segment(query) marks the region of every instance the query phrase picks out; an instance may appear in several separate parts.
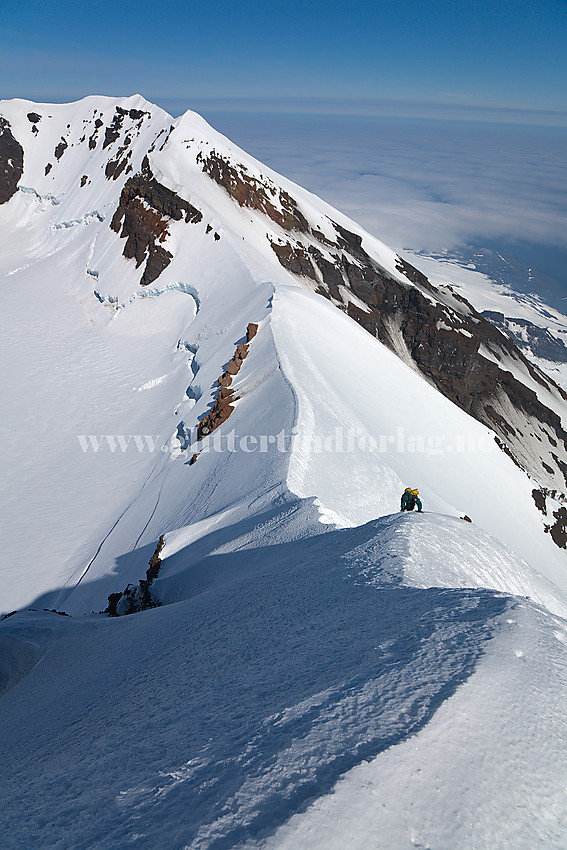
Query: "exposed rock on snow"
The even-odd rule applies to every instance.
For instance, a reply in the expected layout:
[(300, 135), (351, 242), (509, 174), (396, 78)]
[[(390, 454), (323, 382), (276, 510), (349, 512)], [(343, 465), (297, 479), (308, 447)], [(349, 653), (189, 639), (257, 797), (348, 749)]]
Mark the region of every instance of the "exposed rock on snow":
[(300, 246), (294, 246), (288, 242), (282, 244), (271, 241), (271, 246), (279, 261), (284, 268), (297, 275), (307, 277), (313, 280), (317, 280), (314, 268), (309, 255), (306, 249)]
[[(106, 127), (103, 149), (105, 149), (118, 139), (124, 122), (124, 118), (128, 115), (133, 120), (138, 122), (138, 126), (140, 126), (145, 116), (149, 117), (151, 113), (135, 109), (127, 110), (119, 106), (116, 106), (113, 119), (110, 125)], [(103, 126), (101, 122), (97, 127)]]
[(10, 200), (17, 191), (18, 183), (23, 173), (24, 152), (22, 147), (12, 134), (10, 123), (0, 115), (0, 205)]
[(563, 549), (567, 549), (567, 509), (563, 506), (553, 512), (553, 516), (555, 519), (555, 523), (544, 530), (548, 530), (551, 536), (556, 545)]
[(127, 259), (135, 258), (137, 269), (146, 259), (146, 265), (140, 281), (141, 286), (147, 285), (156, 280), (172, 260), (173, 255), (158, 243), (166, 241), (168, 234), (168, 224), (170, 220), (180, 221), (184, 215), (186, 223), (198, 224), (202, 219), (202, 213), (192, 205), (159, 183), (154, 177), (146, 157), (143, 162), (141, 172), (127, 180), (121, 193), (119, 205), (111, 221), (111, 228), (123, 238), (127, 238), (123, 253)]
[(103, 613), (113, 617), (123, 616), (157, 607), (161, 604), (153, 598), (150, 589), (154, 581), (158, 577), (162, 563), (161, 554), (165, 544), (165, 536), (161, 535), (155, 550), (149, 561), (149, 565), (145, 579), (140, 579), (138, 586), (129, 584), (123, 592), (111, 593), (108, 598), (108, 605)]
[[(219, 388), (213, 406), (207, 415), (199, 422), (197, 430), (197, 439), (199, 440), (215, 431), (230, 415), (234, 409), (231, 402), (236, 401), (238, 397), (234, 395), (234, 390), (230, 388), (234, 377), (240, 370), (245, 359), (249, 352), (249, 344), (256, 335), (258, 328), (257, 323), (249, 323), (247, 328), (246, 341), (237, 345), (233, 356), (227, 365), (225, 370), (218, 380)], [(197, 456), (193, 455), (190, 464), (196, 462)]]
[(62, 137), (60, 141), (57, 145), (54, 151), (54, 155), (57, 160), (60, 160), (63, 155), (68, 147), (67, 141)]
[(32, 122), (32, 132), (35, 136), (39, 133), (39, 129), (38, 124), (41, 120), (41, 115), (35, 112), (31, 112), (26, 115), (31, 124)]
[(295, 201), (285, 190), (279, 188), (265, 178), (248, 174), (246, 165), (234, 165), (213, 149), (208, 155), (197, 154), (196, 161), (201, 164), (204, 172), (227, 191), (234, 200), (242, 207), (247, 207), (262, 212), (285, 230), (305, 232), (309, 231), (308, 222)]
[(537, 508), (545, 515), (547, 513), (546, 508), (546, 503), (545, 492), (537, 489), (532, 489), (532, 495)]
[(100, 129), (103, 125), (102, 119), (98, 118), (94, 122), (94, 129), (89, 139), (89, 149), (93, 150), (97, 147), (98, 135)]

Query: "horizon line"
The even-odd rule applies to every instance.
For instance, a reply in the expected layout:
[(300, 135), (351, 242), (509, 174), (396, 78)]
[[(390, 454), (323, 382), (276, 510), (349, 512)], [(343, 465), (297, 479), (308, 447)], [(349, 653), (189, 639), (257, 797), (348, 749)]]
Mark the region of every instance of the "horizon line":
[[(544, 109), (532, 107), (501, 106), (443, 102), (387, 99), (353, 98), (297, 97), (286, 96), (268, 97), (264, 96), (244, 97), (172, 95), (141, 95), (145, 99), (170, 112), (174, 118), (189, 110), (196, 111), (271, 114), (371, 117), (426, 118), (434, 120), (465, 120), (487, 123), (504, 123), (563, 128), (567, 127), (567, 110)], [(54, 95), (27, 97), (20, 94), (0, 97), (6, 100), (19, 98), (37, 103), (71, 103), (92, 95)], [(104, 95), (97, 93), (101, 96), (127, 97), (137, 93), (119, 95)]]

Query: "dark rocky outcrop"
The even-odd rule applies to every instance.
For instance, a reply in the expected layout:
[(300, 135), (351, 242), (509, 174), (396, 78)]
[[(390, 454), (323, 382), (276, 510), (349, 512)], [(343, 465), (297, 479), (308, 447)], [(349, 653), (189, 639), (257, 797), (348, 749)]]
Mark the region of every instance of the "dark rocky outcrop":
[(0, 622), (1, 622), (17, 614), (19, 612), (16, 610), (14, 610), (10, 612), (5, 614), (0, 617)]
[[(202, 153), (197, 154), (196, 161), (202, 164), (202, 170), (219, 185), (223, 187), (234, 200), (242, 207), (246, 207), (263, 212), (273, 221), (285, 230), (292, 231), (309, 232), (309, 225), (294, 199), (284, 189), (279, 189), (270, 181), (266, 179), (262, 181), (248, 174), (245, 166), (232, 164), (213, 149), (207, 156)], [(279, 202), (279, 207), (274, 204)]]
[(35, 112), (31, 112), (26, 115), (31, 124), (32, 122), (32, 132), (35, 136), (39, 133), (39, 129), (37, 125), (41, 119), (42, 116)]
[[(549, 534), (556, 545), (560, 548), (567, 549), (567, 508), (561, 505), (556, 511), (552, 511), (552, 515), (555, 521), (554, 523), (544, 523), (544, 531)], [(555, 500), (562, 495), (554, 491), (549, 491), (544, 488), (538, 489), (533, 488), (532, 495), (537, 508), (546, 518), (548, 516), (547, 496)]]
[(160, 153), (162, 151), (169, 140), (170, 136), (174, 129), (173, 125), (171, 125), (162, 143), (159, 148)]
[(247, 327), (246, 344), (249, 344), (253, 338), (257, 335), (258, 329), (258, 323), (249, 323)]
[(567, 508), (563, 506), (552, 513), (556, 521), (549, 529), (549, 532), (553, 540), (558, 547), (563, 549), (567, 548)]
[(124, 156), (124, 149), (122, 146), (119, 150), (115, 159), (108, 161), (105, 168), (105, 175), (107, 179), (117, 180), (129, 164), (129, 160), (132, 154), (131, 150)]
[(12, 134), (10, 123), (4, 118), (0, 116), (0, 204), (6, 203), (16, 193), (19, 181), (23, 173), (24, 152), (22, 147)]
[(127, 110), (120, 107), (116, 107), (113, 119), (110, 125), (106, 127), (103, 145), (103, 150), (111, 144), (119, 137)]
[(47, 163), (45, 167), (45, 176), (47, 176), (51, 170), (52, 169), (52, 165), (51, 163)]
[(139, 581), (138, 585), (129, 584), (123, 592), (111, 593), (108, 597), (108, 605), (104, 612), (112, 617), (123, 616), (157, 607), (161, 604), (151, 596), (150, 587), (159, 574), (162, 562), (161, 553), (165, 544), (165, 537), (161, 535), (155, 550), (148, 563), (149, 567), (146, 573), (146, 578)]
[[(199, 421), (197, 429), (197, 441), (209, 435), (228, 419), (234, 409), (231, 403), (238, 399), (234, 394), (234, 391), (227, 386), (221, 384), (212, 407), (209, 412), (203, 419)], [(219, 382), (225, 378), (225, 374), (219, 378)]]
[(308, 253), (302, 246), (298, 245), (294, 246), (288, 242), (283, 244), (271, 242), (272, 248), (282, 266), (293, 273), (316, 280), (316, 276), (314, 268)]
[[(234, 377), (240, 370), (243, 363), (249, 352), (250, 342), (256, 335), (258, 328), (257, 323), (249, 323), (247, 328), (246, 341), (237, 345), (235, 353), (227, 365), (223, 373), (218, 380), (218, 391), (212, 407), (207, 415), (199, 421), (197, 429), (197, 441), (209, 435), (228, 419), (234, 409), (231, 403), (238, 399), (231, 386)], [(190, 463), (194, 463), (193, 458)]]
[(339, 287), (348, 283), (345, 279), (341, 266), (339, 256), (331, 254), (331, 259), (326, 259), (319, 249), (314, 246), (310, 246), (309, 253), (324, 282), (324, 286), (317, 291), (334, 301), (339, 305), (343, 304), (341, 292)]
[(143, 162), (141, 172), (129, 178), (124, 185), (120, 198), (119, 205), (112, 219), (110, 226), (122, 238), (126, 238), (123, 254), (127, 259), (135, 259), (138, 268), (145, 260), (146, 264), (140, 281), (140, 285), (147, 285), (157, 279), (173, 258), (172, 254), (164, 248), (162, 244), (169, 234), (168, 225), (171, 220), (180, 221), (183, 217), (186, 223), (199, 223), (202, 219), (202, 213), (192, 205), (158, 182), (154, 177), (146, 157)]
[(402, 258), (398, 256), (396, 260), (396, 268), (401, 273), (411, 282), (421, 287), (430, 291), (435, 291), (435, 289), (430, 283), (426, 275), (414, 267)]
[(532, 496), (537, 509), (547, 516), (546, 500), (546, 496), (544, 491), (537, 489), (532, 489)]
[(93, 150), (96, 148), (98, 139), (98, 133), (101, 126), (103, 126), (103, 122), (100, 118), (96, 118), (94, 122), (95, 129), (89, 138), (89, 149)]
[(132, 136), (127, 134), (122, 144), (116, 153), (114, 159), (108, 161), (105, 168), (105, 174), (106, 178), (116, 180), (128, 166), (132, 155), (132, 149), (129, 150), (132, 140)]
[[(510, 339), (450, 288), (436, 289), (423, 274), (400, 257), (396, 268), (410, 283), (405, 284), (381, 267), (365, 252), (361, 236), (333, 223), (337, 236), (335, 243), (315, 241), (311, 230), (311, 246), (290, 237), (287, 242), (270, 239), (270, 244), (282, 266), (293, 273), (319, 282), (317, 291), (329, 298), (374, 336), (408, 362), (412, 362), (433, 385), (462, 409), (496, 432), (498, 445), (521, 467), (546, 486), (567, 486), (567, 465), (564, 459), (567, 454), (567, 435), (557, 414), (540, 401), (535, 391), (516, 378), (504, 364), (516, 364), (520, 371), (527, 372), (535, 383), (565, 400), (567, 395), (555, 382), (527, 360)], [(547, 465), (542, 468), (526, 444), (530, 436), (541, 444), (541, 457)], [(350, 301), (348, 292), (357, 297)]]
[(148, 150), (148, 154), (152, 153), (155, 149), (156, 145), (158, 141), (165, 131), (163, 128), (156, 136), (152, 144), (149, 148)]
[(60, 160), (68, 146), (67, 142), (62, 136), (61, 140), (56, 147), (54, 151), (54, 155), (57, 160)]
[(88, 180), (88, 175), (82, 175), (80, 182), (80, 186), (81, 188), (85, 186)]

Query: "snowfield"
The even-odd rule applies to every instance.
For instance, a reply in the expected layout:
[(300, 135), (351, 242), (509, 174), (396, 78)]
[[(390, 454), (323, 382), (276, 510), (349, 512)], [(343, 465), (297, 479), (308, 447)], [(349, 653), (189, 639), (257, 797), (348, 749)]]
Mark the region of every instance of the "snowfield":
[[(18, 190), (0, 209), (0, 343), (5, 405), (0, 427), (4, 474), (0, 622), (0, 750), (4, 773), (0, 805), (3, 848), (317, 848), (475, 850), (566, 849), (567, 564), (564, 552), (541, 527), (564, 502), (550, 496), (545, 519), (534, 504), (534, 482), (497, 446), (494, 433), (448, 400), (413, 367), (400, 346), (397, 356), (277, 259), (270, 245), (290, 194), (323, 239), (331, 239), (330, 217), (357, 235), (381, 267), (397, 278), (396, 254), (335, 210), (252, 159), (191, 112), (175, 120), (137, 95), (119, 100), (95, 97), (64, 106), (2, 101), (0, 110), (24, 148), (24, 168)], [(156, 181), (202, 215), (191, 220), (170, 216), (154, 247), (172, 255), (159, 277), (142, 288), (140, 263), (123, 255), (125, 237), (110, 228), (127, 176), (143, 170), (146, 155)], [(252, 181), (262, 179), (275, 219), (236, 201), (198, 165), (213, 150), (242, 165)], [(159, 553), (159, 574), (150, 587), (156, 607), (116, 618), (104, 614), (110, 596), (137, 585)], [(239, 351), (245, 354), (230, 383), (233, 413), (205, 440), (196, 429), (218, 407), (219, 389)], [(425, 512), (400, 515), (398, 499), (406, 486), (419, 487)], [(475, 278), (474, 304), (498, 306), (500, 295)], [(558, 415), (566, 416), (567, 404), (535, 384)], [(138, 222), (156, 224), (155, 209), (138, 204)], [(119, 180), (107, 168), (126, 156)], [(456, 287), (474, 289), (464, 277)]]
[[(0, 631), (20, 643), (22, 657), (32, 645), (42, 660), (2, 697), (2, 758), (11, 768), (4, 782), (4, 846), (103, 847), (237, 847), (564, 847), (566, 759), (560, 743), (565, 732), (567, 622), (535, 605), (486, 588), (410, 587), (401, 574), (411, 570), (418, 554), (426, 557), (430, 571), (447, 569), (443, 553), (466, 523), (432, 515), (382, 518), (357, 528), (323, 532), (302, 540), (288, 539), (290, 526), (308, 522), (313, 512), (304, 501), (261, 517), (256, 529), (243, 521), (208, 534), (206, 543), (188, 545), (185, 556), (185, 601), (120, 619), (21, 613), (3, 622)], [(515, 576), (515, 557), (471, 531), (461, 539), (458, 555), (464, 561), (499, 564), (500, 576)], [(159, 592), (165, 597), (180, 584), (180, 565), (166, 562)], [(413, 521), (426, 530), (429, 551), (414, 540)]]

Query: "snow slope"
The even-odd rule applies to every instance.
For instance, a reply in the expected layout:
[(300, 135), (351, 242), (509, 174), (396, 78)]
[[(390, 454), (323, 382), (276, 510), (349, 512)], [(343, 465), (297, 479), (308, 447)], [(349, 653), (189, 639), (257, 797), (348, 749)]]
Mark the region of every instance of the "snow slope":
[[(294, 445), (287, 482), (299, 496), (317, 495), (327, 517), (344, 525), (357, 524), (398, 509), (398, 499), (405, 486), (427, 481), (427, 490), (422, 487), (426, 509), (453, 515), (467, 515), (518, 552), (549, 578), (567, 590), (564, 554), (539, 533), (539, 518), (532, 509), (531, 483), (507, 456), (497, 450), (488, 430), (434, 391), (423, 379), (341, 313), (302, 290), (280, 290), (278, 297), (286, 306), (275, 311), (272, 319), (284, 366), (299, 397), (298, 431), (304, 436)], [(344, 451), (334, 451), (336, 430), (358, 434), (352, 451), (344, 438)], [(341, 339), (341, 356), (333, 360), (337, 339)], [(325, 451), (325, 440), (329, 440), (330, 451)]]
[[(516, 558), (469, 527), (456, 552), (453, 544), (465, 522), (430, 516), (386, 517), (357, 528), (330, 531), (302, 540), (289, 539), (288, 526), (272, 515), (254, 528), (244, 521), (208, 534), (208, 544), (196, 553), (186, 600), (125, 618), (68, 618), (53, 614), (20, 613), (0, 624), (0, 634), (42, 653), (41, 662), (2, 697), (2, 761), (12, 767), (3, 780), (4, 846), (97, 847), (213, 847), (290, 846), (323, 847), (562, 847), (565, 822), (566, 753), (558, 744), (564, 731), (566, 620), (492, 590), (407, 586), (401, 575), (420, 554), (432, 570), (446, 568), (443, 554), (434, 558), (412, 535), (413, 519), (426, 529), (427, 544), (466, 562), (498, 563), (500, 575), (515, 580)], [(295, 522), (308, 523), (311, 510), (306, 503), (295, 503)], [(165, 571), (162, 590), (176, 578)], [(196, 548), (186, 549), (186, 566)]]
[[(567, 572), (564, 553), (542, 529), (562, 502), (548, 499), (548, 516), (542, 518), (531, 495), (535, 484), (495, 443), (494, 433), (440, 393), (399, 348), (398, 356), (320, 294), (313, 279), (298, 276), (279, 262), (272, 246), (289, 237), (286, 216), (304, 216), (323, 242), (348, 227), (385, 272), (403, 283), (395, 253), (318, 199), (256, 162), (190, 112), (175, 121), (139, 96), (124, 99), (94, 98), (62, 106), (3, 101), (0, 108), (25, 150), (19, 190), (0, 209), (0, 286), (5, 413), (0, 423), (5, 475), (1, 612), (20, 611), (0, 621), (0, 751), (11, 768), (2, 797), (5, 847), (226, 847), (247, 846), (448, 847), (559, 847), (566, 830), (564, 724)], [(161, 607), (114, 619), (102, 615), (110, 595), (140, 582), (162, 534), (161, 569), (150, 590)], [(231, 383), (233, 412), (206, 440), (196, 430), (218, 403), (219, 379), (245, 342), (250, 323), (258, 328)], [(242, 204), (201, 168), (215, 153), (240, 166), (265, 210)], [(421, 516), (396, 514), (404, 487), (419, 486), (426, 510)], [(145, 184), (147, 199), (128, 209), (123, 192), (130, 173)], [(147, 287), (139, 283), (153, 253), (166, 265)], [(561, 397), (538, 385), (537, 389), (562, 414)], [(521, 737), (510, 731), (510, 712), (521, 715)], [(139, 252), (151, 224), (155, 238), (145, 254)], [(130, 226), (135, 253), (123, 256)], [(123, 206), (119, 230), (109, 226)]]
[(531, 849), (565, 848), (565, 750), (560, 744), (566, 734), (560, 708), (565, 702), (565, 623), (550, 623), (546, 615), (518, 604), (506, 619), (507, 627), (491, 644), (473, 676), (441, 708), (422, 732), (351, 770), (335, 786), (332, 793), (313, 802), (303, 815), (295, 815), (261, 846), (273, 848), (374, 848), (384, 850), (395, 848), (506, 848)]

